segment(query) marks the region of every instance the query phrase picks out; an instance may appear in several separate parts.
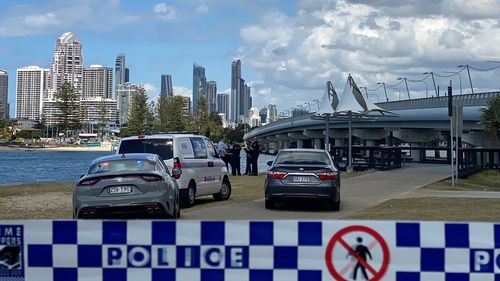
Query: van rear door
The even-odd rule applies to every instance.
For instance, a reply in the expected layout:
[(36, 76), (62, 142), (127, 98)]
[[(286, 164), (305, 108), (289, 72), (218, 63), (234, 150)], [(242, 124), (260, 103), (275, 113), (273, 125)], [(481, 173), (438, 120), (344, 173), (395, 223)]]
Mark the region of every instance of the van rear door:
[(118, 150), (117, 149), (117, 154), (136, 153), (149, 153), (156, 154), (162, 158), (165, 161), (173, 158), (173, 142), (171, 138), (138, 138), (136, 139), (128, 139), (120, 141), (120, 146)]

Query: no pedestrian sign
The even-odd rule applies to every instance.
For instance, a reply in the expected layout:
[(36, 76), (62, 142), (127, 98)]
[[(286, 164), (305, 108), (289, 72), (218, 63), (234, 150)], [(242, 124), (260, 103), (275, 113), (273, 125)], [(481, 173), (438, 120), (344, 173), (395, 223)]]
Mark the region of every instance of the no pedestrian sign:
[(335, 280), (345, 281), (350, 280), (370, 280), (374, 281), (381, 280), (387, 271), (390, 261), (390, 252), (387, 244), (381, 235), (374, 230), (365, 226), (356, 225), (344, 228), (337, 232), (330, 240), (327, 246), (325, 254), (325, 260), (328, 270)]

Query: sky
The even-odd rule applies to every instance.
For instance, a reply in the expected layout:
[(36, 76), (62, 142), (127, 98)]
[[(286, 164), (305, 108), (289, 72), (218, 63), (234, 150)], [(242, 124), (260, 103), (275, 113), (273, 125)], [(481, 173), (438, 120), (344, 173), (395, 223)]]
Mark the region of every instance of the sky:
[[(15, 69), (31, 65), (50, 68), (56, 39), (63, 33), (71, 31), (81, 40), (85, 66), (97, 64), (113, 68), (118, 53), (126, 53), (126, 65), (130, 70), (130, 83), (144, 84), (151, 100), (159, 95), (161, 74), (171, 74), (176, 95), (192, 96), (192, 66), (195, 62), (205, 67), (207, 80), (216, 80), (219, 94), (230, 92), (232, 60), (240, 59), (242, 63), (242, 76), (252, 88), (253, 105), (261, 108), (271, 103), (276, 104), (279, 112), (299, 107), (314, 110), (323, 95), (326, 81), (331, 81), (338, 94), (342, 93), (350, 73), (359, 87), (367, 87), (368, 99), (375, 102), (385, 100), (385, 93), (381, 83), (385, 83), (389, 100), (406, 99), (408, 95), (403, 78), (407, 78), (410, 97), (415, 98), (435, 95), (438, 87), (441, 96), (452, 79), (454, 94), (471, 93), (471, 81), (475, 92), (494, 91), (500, 89), (500, 0), (304, 0), (291, 1), (263, 0), (242, 1), (226, 0), (139, 1), (131, 0), (52, 0), (12, 1), (0, 0), (0, 68), (9, 71), (9, 99), (12, 117), (15, 111)], [(431, 77), (424, 72), (434, 72), (435, 89)], [(467, 69), (458, 65), (469, 65), (470, 81)]]

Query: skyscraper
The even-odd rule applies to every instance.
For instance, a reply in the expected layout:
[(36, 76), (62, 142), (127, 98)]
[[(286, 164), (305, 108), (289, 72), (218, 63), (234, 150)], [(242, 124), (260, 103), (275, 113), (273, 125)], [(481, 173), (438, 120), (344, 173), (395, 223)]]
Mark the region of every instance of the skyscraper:
[(56, 44), (54, 50), (54, 58), (50, 72), (49, 99), (53, 99), (63, 82), (67, 82), (73, 86), (77, 95), (82, 95), (83, 65), (83, 61), (82, 46), (79, 39), (71, 32), (64, 33), (56, 40)]
[(240, 112), (240, 90), (241, 68), (241, 61), (237, 60), (232, 62), (231, 73), (231, 86), (230, 103), (231, 103), (229, 115), (230, 115), (229, 120), (234, 123), (237, 123), (239, 118)]
[(1, 70), (0, 68), (0, 119), (7, 119), (9, 114), (8, 115), (9, 110), (8, 105), (8, 74), (6, 70)]
[(192, 114), (196, 111), (198, 100), (200, 96), (207, 98), (207, 90), (208, 92), (205, 72), (205, 68), (195, 63), (193, 63), (193, 99), (192, 104), (193, 102), (193, 107)]
[(126, 78), (128, 78), (128, 75), (127, 70), (125, 64), (125, 54), (123, 53), (118, 54), (118, 55), (116, 59), (115, 66), (115, 86), (121, 84), (125, 84), (125, 82), (128, 82)]
[(16, 69), (16, 118), (20, 119), (39, 120), (42, 113), (42, 100), (46, 87), (45, 82), (48, 80), (44, 77), (48, 74), (48, 70), (35, 66), (28, 66), (28, 67)]
[(208, 108), (208, 112), (209, 114), (215, 112), (216, 112), (217, 100), (216, 101), (217, 93), (217, 85), (215, 81), (209, 81), (208, 84), (208, 96), (207, 100)]
[(171, 75), (165, 74), (163, 75), (161, 75), (161, 87), (160, 96), (162, 97), (173, 96), (173, 89)]
[(88, 68), (84, 68), (83, 73), (83, 93), (82, 98), (83, 100), (100, 99), (112, 99), (112, 68), (106, 67), (99, 65), (92, 65)]
[(216, 111), (220, 113), (224, 113), (224, 117), (227, 122), (229, 120), (229, 116), (230, 106), (229, 107), (230, 94), (217, 94), (216, 100), (217, 102), (217, 106)]
[(272, 122), (276, 121), (277, 117), (277, 109), (275, 104), (269, 104), (267, 108), (267, 114), (266, 123), (268, 124)]

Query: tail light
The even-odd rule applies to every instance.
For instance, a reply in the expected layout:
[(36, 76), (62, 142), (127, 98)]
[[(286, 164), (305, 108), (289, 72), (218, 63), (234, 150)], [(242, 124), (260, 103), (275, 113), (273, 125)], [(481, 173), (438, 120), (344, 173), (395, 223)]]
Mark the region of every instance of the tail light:
[[(173, 169), (179, 169), (180, 171), (181, 167), (182, 169), (180, 159), (177, 157), (175, 157), (174, 160), (173, 165)], [(177, 174), (179, 175), (173, 175), (173, 178), (178, 179), (181, 177), (181, 174)]]
[(163, 178), (159, 176), (147, 175), (143, 175), (145, 176), (140, 176), (140, 178), (147, 182), (156, 182), (163, 181)]
[(319, 178), (319, 179), (323, 181), (326, 180), (335, 180), (337, 177), (337, 173), (335, 172), (317, 172), (319, 173), (315, 173)]
[(286, 172), (282, 172), (268, 171), (267, 173), (267, 177), (271, 179), (283, 179), (286, 175), (287, 173)]
[(79, 182), (78, 185), (79, 186), (90, 186), (96, 184), (101, 179), (97, 178), (93, 178), (91, 179), (87, 179)]

